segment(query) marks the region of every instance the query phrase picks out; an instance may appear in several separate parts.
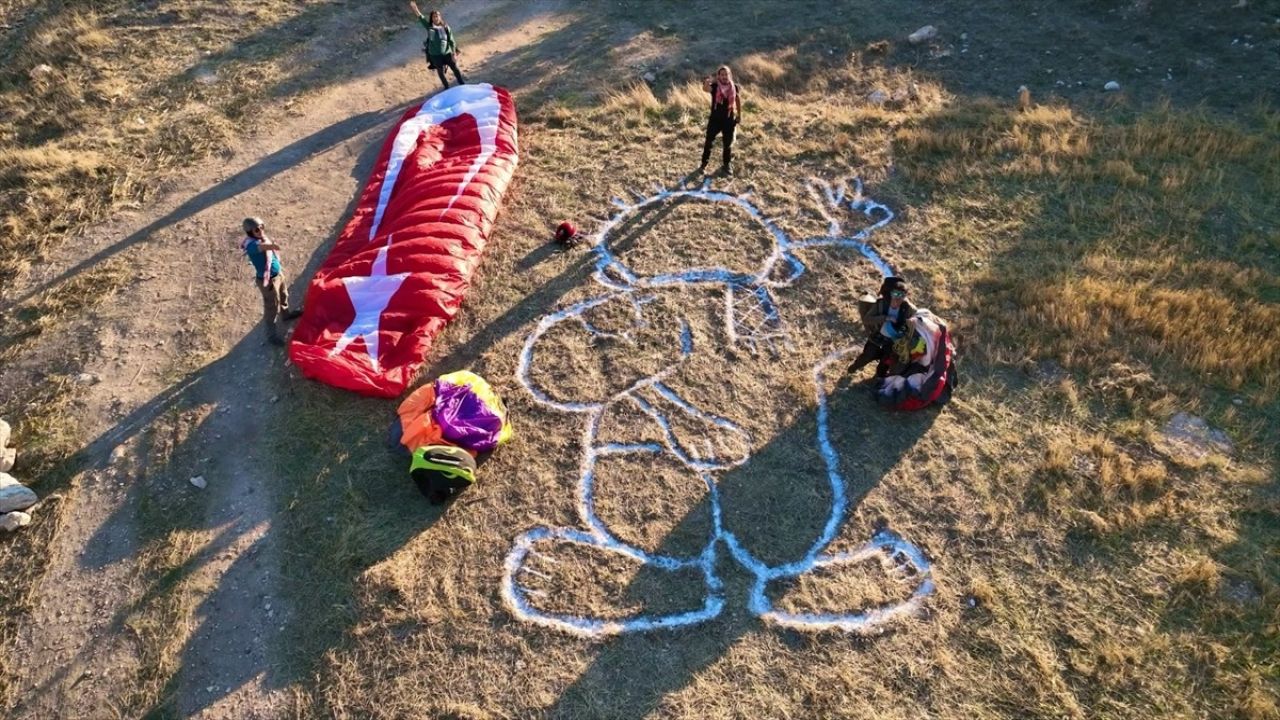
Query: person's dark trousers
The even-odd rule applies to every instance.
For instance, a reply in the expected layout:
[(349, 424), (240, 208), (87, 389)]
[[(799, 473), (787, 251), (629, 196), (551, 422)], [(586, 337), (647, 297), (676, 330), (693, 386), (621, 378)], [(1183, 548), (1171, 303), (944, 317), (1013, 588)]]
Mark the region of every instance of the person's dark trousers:
[[(876, 335), (869, 338), (858, 357), (849, 368), (848, 372), (852, 374), (857, 372), (863, 367), (872, 362), (881, 361), (887, 358), (892, 348), (892, 342), (880, 335)], [(885, 364), (881, 362), (877, 369), (876, 376), (880, 377)]]
[(263, 299), (263, 322), (268, 341), (277, 344), (284, 342), (277, 329), (277, 321), (283, 312), (288, 311), (288, 290), (281, 275), (276, 275), (271, 278), (267, 285), (263, 285), (259, 279), (255, 281), (261, 291)]
[(465, 79), (457, 66), (453, 53), (442, 56), (429, 57), (429, 63), (435, 67), (443, 87), (447, 89), (449, 85), (446, 75), (446, 68), (451, 69), (458, 84), (465, 84)]
[(701, 165), (705, 167), (709, 159), (713, 142), (717, 134), (722, 135), (723, 149), (722, 161), (724, 166), (730, 166), (732, 154), (732, 146), (737, 122), (728, 118), (720, 118), (713, 115), (709, 119), (706, 132), (706, 137), (703, 150)]

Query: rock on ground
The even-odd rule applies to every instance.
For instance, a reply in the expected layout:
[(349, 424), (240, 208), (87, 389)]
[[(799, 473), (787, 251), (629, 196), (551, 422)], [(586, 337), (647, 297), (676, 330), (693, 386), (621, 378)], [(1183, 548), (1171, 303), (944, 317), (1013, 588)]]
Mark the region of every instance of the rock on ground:
[(17, 511), (13, 511), (0, 516), (0, 530), (11, 532), (21, 527), (28, 526), (31, 522), (31, 516), (25, 512)]
[(4, 420), (0, 418), (0, 448), (7, 448), (11, 435), (11, 426)]
[(1119, 83), (1115, 81), (1108, 81), (1104, 86), (1104, 91), (1118, 91), (1122, 88)]
[(16, 510), (24, 510), (39, 501), (37, 495), (14, 478), (6, 473), (0, 471), (0, 513), (5, 513)]
[(933, 39), (937, 37), (938, 31), (936, 27), (931, 25), (927, 25), (920, 28), (908, 36), (908, 41), (912, 44), (919, 44)]
[(1160, 440), (1161, 449), (1168, 455), (1200, 459), (1212, 453), (1229, 455), (1234, 447), (1225, 432), (1210, 427), (1204, 419), (1180, 411), (1170, 419), (1163, 430)]
[(0, 472), (7, 472), (13, 469), (16, 461), (16, 448), (0, 448)]

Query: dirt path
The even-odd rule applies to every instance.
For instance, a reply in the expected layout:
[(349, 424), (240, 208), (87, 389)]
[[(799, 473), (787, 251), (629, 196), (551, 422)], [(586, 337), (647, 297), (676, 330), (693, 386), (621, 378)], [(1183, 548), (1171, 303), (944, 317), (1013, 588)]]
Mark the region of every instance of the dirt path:
[[(288, 680), (275, 671), (287, 662), (288, 647), (280, 632), (291, 608), (277, 590), (283, 562), (273, 527), (275, 490), (263, 464), (277, 396), (288, 389), (270, 385), (283, 363), (283, 352), (266, 345), (256, 325), (258, 298), (247, 282), (247, 265), (234, 248), (241, 216), (261, 213), (285, 248), (286, 270), (299, 303), (310, 266), (319, 261), (367, 173), (387, 126), (411, 103), (438, 85), (421, 63), (419, 31), (394, 34), (385, 51), (353, 79), (298, 102), (276, 126), (244, 140), (230, 160), (220, 159), (170, 182), (155, 205), (94, 230), (68, 255), (48, 264), (33, 285), (119, 254), (140, 269), (135, 282), (93, 318), (99, 351), (86, 370), (102, 379), (83, 401), (95, 467), (76, 479), (37, 607), (15, 648), (23, 672), (14, 717), (113, 717), (141, 712), (132, 689), (151, 681), (162, 704), (171, 699), (184, 717), (265, 718), (282, 714)], [(485, 80), (486, 63), (554, 29), (556, 2), (518, 3), (486, 0), (461, 4), (450, 13), (450, 23), (464, 38), (467, 29), (483, 23), (486, 37), (473, 39), (462, 59), (463, 71)], [(200, 506), (196, 521), (162, 529), (188, 532), (195, 546), (167, 586), (143, 581), (139, 558), (157, 534), (138, 511), (160, 493)], [(164, 591), (184, 594), (168, 638), (159, 649), (132, 620)], [(184, 416), (197, 418), (157, 469), (147, 431), (163, 434)], [(188, 479), (200, 475), (208, 486), (194, 490)]]

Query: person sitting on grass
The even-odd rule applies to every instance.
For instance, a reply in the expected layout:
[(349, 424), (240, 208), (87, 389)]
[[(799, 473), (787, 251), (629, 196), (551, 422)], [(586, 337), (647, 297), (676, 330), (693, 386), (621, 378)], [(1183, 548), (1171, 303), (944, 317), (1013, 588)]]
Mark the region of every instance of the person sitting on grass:
[(854, 375), (866, 365), (874, 361), (878, 362), (875, 378), (884, 377), (888, 371), (888, 361), (894, 353), (894, 344), (905, 342), (910, 332), (908, 320), (916, 314), (916, 309), (907, 299), (907, 288), (904, 278), (889, 275), (882, 283), (878, 298), (865, 304), (862, 320), (869, 336), (862, 351), (847, 371)]
[(880, 406), (896, 410), (916, 410), (933, 405), (944, 405), (948, 403), (957, 385), (956, 355), (949, 328), (945, 322), (926, 309), (919, 309), (909, 320), (910, 335), (905, 339), (896, 341), (894, 350), (886, 362), (889, 366), (887, 376), (876, 378), (874, 385), (875, 399)]
[(449, 85), (445, 72), (446, 68), (451, 68), (458, 85), (465, 84), (465, 80), (456, 63), (455, 57), (460, 54), (450, 28), (444, 21), (440, 11), (431, 11), (429, 16), (424, 16), (420, 11), (416, 2), (409, 2), (411, 9), (428, 33), (427, 39), (424, 44), (424, 49), (430, 69), (435, 69), (444, 88), (448, 89)]
[(289, 309), (289, 295), (279, 256), (280, 246), (266, 237), (264, 221), (256, 217), (245, 218), (242, 224), (246, 236), (241, 242), (239, 247), (249, 259), (255, 270), (257, 284), (261, 290), (263, 301), (263, 321), (268, 342), (283, 347), (284, 341), (277, 328), (277, 318), (288, 322), (302, 315), (301, 309)]
[(718, 68), (716, 77), (705, 77), (703, 83), (704, 89), (710, 93), (711, 104), (701, 162), (698, 172), (705, 171), (716, 134), (722, 135), (723, 151), (721, 172), (726, 176), (732, 176), (732, 145), (736, 129), (741, 119), (741, 102), (738, 88), (734, 82), (730, 68), (725, 64)]

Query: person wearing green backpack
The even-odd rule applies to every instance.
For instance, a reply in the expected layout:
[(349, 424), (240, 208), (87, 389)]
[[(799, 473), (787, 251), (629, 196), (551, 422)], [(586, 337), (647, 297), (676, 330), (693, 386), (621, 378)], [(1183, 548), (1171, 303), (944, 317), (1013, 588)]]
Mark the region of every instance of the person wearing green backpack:
[(460, 54), (450, 28), (444, 21), (440, 11), (432, 10), (428, 16), (424, 16), (415, 1), (410, 1), (410, 6), (419, 21), (427, 31), (428, 35), (423, 47), (428, 63), (428, 67), (436, 70), (444, 88), (450, 87), (445, 72), (446, 68), (451, 68), (458, 85), (465, 84), (465, 80), (456, 63), (455, 56)]

